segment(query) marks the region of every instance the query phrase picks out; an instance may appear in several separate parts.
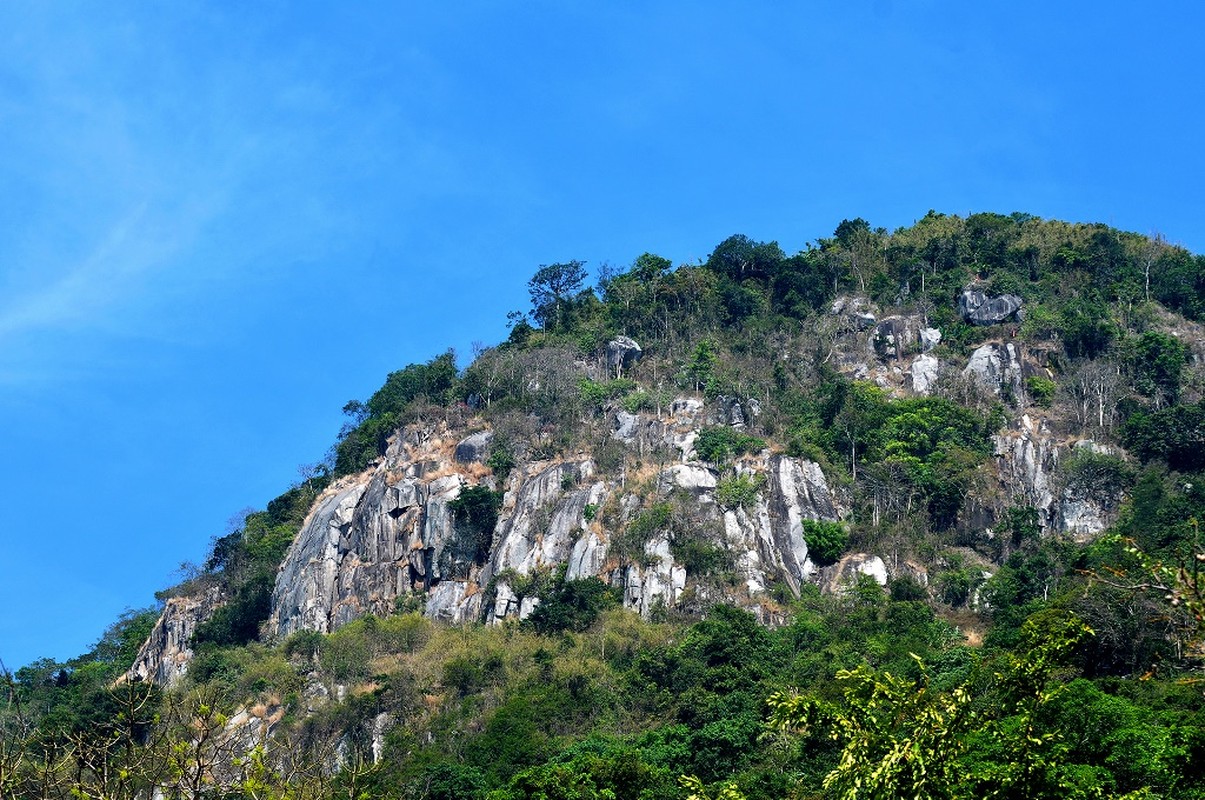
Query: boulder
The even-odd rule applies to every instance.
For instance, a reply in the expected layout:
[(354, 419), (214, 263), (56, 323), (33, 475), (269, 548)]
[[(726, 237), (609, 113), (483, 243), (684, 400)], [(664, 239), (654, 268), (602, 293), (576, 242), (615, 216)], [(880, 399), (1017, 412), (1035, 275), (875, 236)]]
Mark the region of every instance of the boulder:
[(1018, 318), (1022, 303), (1021, 298), (1011, 294), (1007, 294), (991, 297), (978, 290), (966, 289), (958, 298), (958, 310), (961, 317), (970, 324), (980, 326), (1000, 324)]
[(617, 375), (622, 375), (622, 370), (641, 358), (642, 354), (642, 349), (636, 341), (626, 336), (620, 336), (608, 342), (607, 347), (607, 362), (609, 369)]
[(835, 563), (822, 569), (820, 576), (822, 589), (828, 593), (839, 594), (846, 591), (853, 586), (861, 575), (871, 576), (880, 586), (886, 586), (889, 577), (887, 566), (880, 556), (864, 553), (852, 553), (845, 556)]
[(457, 444), (454, 454), (455, 461), (459, 463), (483, 462), (488, 454), (493, 438), (493, 431), (483, 430), (472, 434), (462, 440)]
[(910, 351), (914, 352), (920, 338), (920, 329), (919, 320), (914, 317), (893, 316), (885, 318), (875, 325), (869, 341), (870, 347), (879, 359), (899, 359)]
[(984, 388), (996, 395), (1006, 390), (1015, 398), (1022, 397), (1024, 369), (1019, 348), (1013, 342), (1003, 343), (996, 342), (982, 345), (973, 352), (963, 374), (972, 378)]
[(162, 688), (176, 685), (184, 676), (193, 653), (192, 638), (198, 626), (211, 617), (227, 601), (220, 586), (211, 586), (194, 595), (187, 595), (168, 599), (147, 640), (142, 645), (133, 664), (125, 675), (125, 680), (138, 681), (147, 680)]
[(843, 295), (835, 299), (830, 308), (831, 314), (847, 317), (857, 331), (865, 331), (875, 326), (877, 320), (876, 316), (871, 310), (869, 302), (866, 298)]
[(915, 392), (922, 395), (929, 395), (939, 376), (940, 361), (935, 357), (926, 353), (918, 356), (912, 363), (910, 367), (911, 388)]

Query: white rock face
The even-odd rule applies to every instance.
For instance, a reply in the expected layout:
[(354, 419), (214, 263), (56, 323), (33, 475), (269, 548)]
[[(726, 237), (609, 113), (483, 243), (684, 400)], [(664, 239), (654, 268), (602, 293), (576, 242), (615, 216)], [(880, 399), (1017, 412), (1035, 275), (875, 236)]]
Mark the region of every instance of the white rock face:
[(909, 370), (912, 390), (921, 395), (929, 395), (939, 376), (940, 364), (937, 358), (924, 352), (914, 359)]
[(714, 490), (717, 484), (716, 475), (708, 468), (695, 464), (678, 464), (663, 470), (658, 481), (663, 492), (678, 488), (694, 492), (708, 492)]
[(1046, 531), (1069, 534), (1079, 541), (1087, 541), (1104, 530), (1114, 522), (1121, 497), (1082, 497), (1067, 488), (1061, 488), (1058, 473), (1060, 461), (1071, 447), (1089, 447), (1095, 450), (1107, 451), (1094, 443), (1082, 441), (1070, 443), (1058, 440), (1043, 423), (1024, 414), (1013, 427), (994, 436), (997, 475), (1000, 481), (1001, 495), (1012, 505), (1030, 506), (1038, 510), (1038, 523)]
[(186, 674), (188, 665), (193, 653), (190, 642), (197, 626), (209, 618), (225, 602), (219, 587), (211, 587), (198, 595), (171, 598), (167, 602), (163, 611), (126, 675), (126, 679), (147, 680), (160, 686), (173, 687)]
[(671, 608), (686, 587), (686, 570), (674, 563), (668, 538), (662, 534), (647, 542), (644, 549), (646, 556), (643, 566), (634, 564), (627, 567), (624, 576), (625, 595), (624, 604), (646, 617), (660, 605)]
[(998, 396), (1003, 391), (1009, 391), (1014, 397), (1022, 398), (1023, 382), (1023, 368), (1019, 348), (1012, 342), (1006, 343), (990, 343), (982, 345), (973, 352), (963, 373), (975, 379), (982, 386)]
[[(711, 522), (716, 545), (726, 549), (745, 586), (725, 599), (752, 605), (773, 582), (786, 582), (795, 592), (816, 573), (803, 536), (803, 519), (836, 520), (843, 514), (818, 464), (767, 452), (744, 459), (740, 469), (764, 480), (756, 501), (744, 509), (723, 510), (714, 502), (717, 474), (700, 463), (669, 464), (636, 494), (623, 474), (600, 475), (586, 454), (574, 460), (519, 463), (511, 474), (484, 562), (453, 561), (458, 533), (450, 504), (467, 488), (492, 479), (478, 460), (490, 436), (430, 426), (409, 428), (392, 440), (383, 459), (364, 473), (339, 480), (318, 498), (289, 549), (277, 575), (266, 632), (277, 641), (303, 628), (325, 633), (366, 614), (390, 615), (402, 595), (422, 597), (426, 616), (448, 622), (495, 621), (531, 613), (537, 598), (516, 595), (513, 576), (564, 567), (568, 580), (597, 577), (623, 590), (625, 604), (645, 615), (678, 602), (690, 579), (684, 565), (676, 562), (667, 531), (651, 533), (638, 564), (622, 563), (609, 553), (609, 544), (621, 531), (604, 528), (602, 509), (612, 502), (608, 525), (631, 520), (648, 504), (677, 491), (693, 499), (702, 523)], [(181, 598), (170, 603), (136, 668), (138, 675), (166, 685), (182, 674), (190, 654), (186, 646), (197, 623), (209, 613), (199, 599)], [(640, 431), (630, 448), (682, 443), (685, 458), (701, 425), (713, 424), (717, 411), (703, 406), (697, 398), (682, 398), (662, 417), (647, 413), (638, 414), (634, 427)]]
[(878, 556), (862, 553), (851, 553), (840, 559), (837, 563), (823, 569), (822, 574), (822, 588), (829, 593), (839, 593), (854, 583), (860, 575), (869, 575), (881, 586), (886, 586), (889, 577), (886, 563)]

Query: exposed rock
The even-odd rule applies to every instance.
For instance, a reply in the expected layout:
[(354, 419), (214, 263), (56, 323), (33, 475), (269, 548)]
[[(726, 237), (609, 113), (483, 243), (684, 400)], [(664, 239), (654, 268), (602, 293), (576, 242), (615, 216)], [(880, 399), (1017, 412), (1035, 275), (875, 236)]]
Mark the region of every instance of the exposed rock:
[(1066, 487), (1059, 488), (1057, 476), (1060, 461), (1068, 447), (1089, 447), (1103, 451), (1107, 449), (1088, 441), (1062, 444), (1044, 424), (1024, 414), (1012, 429), (999, 433), (993, 437), (1000, 486), (1001, 510), (1009, 505), (1030, 506), (1038, 511), (1038, 525), (1045, 531), (1069, 534), (1078, 541), (1088, 541), (1113, 523), (1121, 500), (1120, 496), (1095, 497), (1083, 496)]
[(513, 505), (507, 504), (495, 530), (494, 545), (488, 575), (497, 575), (509, 569), (525, 576), (542, 567), (551, 567), (568, 561), (578, 538), (588, 531), (584, 514), (586, 505), (600, 505), (606, 492), (605, 483), (589, 481), (594, 469), (592, 461), (555, 464), (547, 467), (522, 483), (514, 497)]
[(624, 604), (646, 617), (659, 606), (672, 608), (686, 586), (686, 570), (674, 564), (668, 537), (662, 533), (645, 544), (645, 558), (642, 564), (629, 564), (624, 575)]
[(697, 397), (689, 396), (679, 396), (672, 401), (670, 408), (670, 412), (679, 423), (688, 423), (697, 418), (704, 408), (704, 404), (703, 400)]
[(920, 330), (919, 335), (922, 352), (927, 352), (933, 349), (941, 342), (942, 334), (940, 330), (936, 328), (926, 327)]
[(881, 586), (886, 586), (889, 578), (886, 564), (879, 556), (863, 553), (853, 553), (845, 556), (834, 564), (823, 568), (821, 574), (821, 585), (823, 590), (830, 593), (838, 593), (846, 590), (855, 583), (860, 575), (869, 575)]
[(994, 342), (982, 345), (973, 352), (963, 374), (971, 377), (984, 388), (999, 396), (1002, 391), (1006, 391), (1016, 398), (1022, 397), (1023, 387), (1024, 367), (1018, 346), (1011, 342), (1007, 343)]
[(939, 376), (940, 368), (939, 359), (925, 352), (914, 359), (909, 369), (912, 390), (921, 395), (929, 395)]
[(1059, 454), (1057, 442), (1047, 429), (1025, 414), (1012, 429), (993, 436), (998, 475), (1001, 483), (1001, 494), (1010, 504), (1033, 507), (1039, 511), (1039, 522), (1044, 528), (1050, 525), (1053, 502), (1052, 477), (1057, 469)]
[(489, 430), (483, 430), (472, 434), (460, 441), (456, 446), (454, 458), (459, 463), (483, 462), (488, 455), (493, 439), (493, 432)]
[(626, 336), (620, 336), (608, 342), (607, 347), (607, 362), (609, 369), (618, 375), (622, 375), (623, 369), (629, 366), (639, 359), (643, 353), (642, 349), (636, 341)]
[(846, 317), (857, 331), (863, 331), (872, 328), (876, 323), (877, 319), (867, 298), (843, 295), (836, 298), (830, 307), (831, 314)]
[(175, 597), (167, 600), (164, 608), (126, 675), (128, 680), (145, 680), (164, 687), (173, 687), (186, 673), (188, 664), (193, 654), (191, 640), (198, 625), (210, 618), (225, 602), (220, 587), (213, 586), (194, 596)]
[[(715, 424), (726, 425), (739, 428), (745, 426), (748, 416), (757, 416), (753, 411), (753, 405), (748, 401), (742, 401), (737, 398), (720, 395), (716, 400)], [(746, 406), (749, 406), (750, 413), (746, 415)], [(759, 403), (756, 408), (760, 411)]]
[(1060, 531), (1068, 534), (1079, 543), (1086, 543), (1103, 531), (1110, 525), (1115, 515), (1109, 514), (1107, 509), (1097, 499), (1077, 496), (1067, 488), (1060, 497), (1058, 510), (1057, 525)]
[(612, 433), (612, 437), (621, 441), (628, 442), (635, 440), (638, 430), (638, 425), (640, 418), (636, 415), (623, 411), (616, 412), (614, 428)]
[(1011, 294), (989, 297), (979, 290), (967, 289), (958, 297), (958, 310), (961, 317), (970, 324), (980, 326), (1000, 324), (1017, 318), (1022, 305), (1021, 298)]
[(909, 352), (915, 352), (919, 346), (921, 334), (920, 318), (912, 317), (894, 316), (885, 318), (875, 326), (869, 340), (869, 348), (879, 359), (899, 359)]
[(678, 464), (667, 468), (660, 473), (659, 480), (659, 487), (664, 493), (676, 488), (681, 488), (696, 494), (713, 491), (717, 484), (716, 476), (712, 471), (702, 466), (686, 464)]

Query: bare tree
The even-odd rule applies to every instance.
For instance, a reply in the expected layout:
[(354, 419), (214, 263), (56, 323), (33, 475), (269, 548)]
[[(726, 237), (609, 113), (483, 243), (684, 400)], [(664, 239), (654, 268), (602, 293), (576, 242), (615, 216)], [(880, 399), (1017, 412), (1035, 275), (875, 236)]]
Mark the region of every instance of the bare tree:
[(1107, 432), (1113, 428), (1116, 418), (1116, 403), (1123, 388), (1123, 382), (1117, 365), (1104, 359), (1082, 361), (1060, 385), (1060, 393), (1071, 409), (1079, 430), (1083, 432), (1094, 426), (1100, 431)]

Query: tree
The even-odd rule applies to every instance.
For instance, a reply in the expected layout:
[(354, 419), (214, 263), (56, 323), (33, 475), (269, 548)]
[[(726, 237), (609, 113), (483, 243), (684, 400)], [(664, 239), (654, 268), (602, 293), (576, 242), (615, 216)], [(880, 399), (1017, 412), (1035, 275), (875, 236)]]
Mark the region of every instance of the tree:
[(964, 686), (945, 693), (932, 690), (929, 684), (929, 675), (915, 655), (922, 674), (915, 681), (865, 666), (837, 672), (845, 700), (844, 706), (829, 705), (811, 697), (780, 692), (770, 696), (771, 726), (809, 736), (820, 735), (844, 743), (839, 763), (824, 779), (824, 787), (834, 798), (878, 800), (946, 798), (957, 796), (959, 758), (964, 748), (963, 735), (975, 721), (969, 692)]
[(580, 290), (587, 275), (583, 261), (574, 261), (541, 266), (527, 284), (533, 308), (532, 316), (544, 329), (559, 330), (562, 325), (565, 306)]

